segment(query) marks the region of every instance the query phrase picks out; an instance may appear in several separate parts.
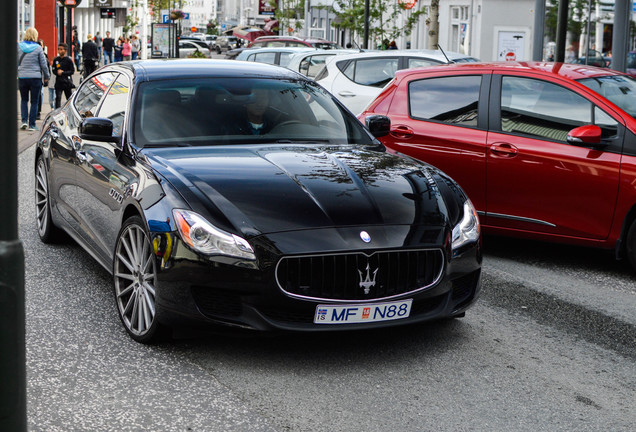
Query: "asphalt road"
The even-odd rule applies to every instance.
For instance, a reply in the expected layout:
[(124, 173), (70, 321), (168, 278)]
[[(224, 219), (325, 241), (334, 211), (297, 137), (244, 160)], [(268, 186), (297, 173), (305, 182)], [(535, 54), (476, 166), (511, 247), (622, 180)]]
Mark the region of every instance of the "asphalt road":
[(636, 420), (636, 276), (605, 253), (577, 248), (486, 238), (483, 297), (464, 319), (377, 331), (308, 335), (304, 334), (190, 333), (175, 341), (152, 347), (136, 344), (126, 335), (117, 315), (109, 274), (73, 242), (53, 246), (41, 244), (36, 233), (33, 199), (33, 146), (19, 155), (20, 233), (26, 256), (28, 423), (30, 431), (539, 431), (635, 431)]

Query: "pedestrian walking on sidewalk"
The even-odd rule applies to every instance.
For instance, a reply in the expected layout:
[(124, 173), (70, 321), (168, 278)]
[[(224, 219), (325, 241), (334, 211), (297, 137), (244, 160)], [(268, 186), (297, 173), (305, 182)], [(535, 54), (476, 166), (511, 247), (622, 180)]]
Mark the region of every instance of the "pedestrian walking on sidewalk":
[(58, 56), (53, 59), (52, 70), (53, 68), (53, 74), (56, 78), (55, 85), (55, 108), (61, 107), (62, 92), (66, 97), (67, 102), (71, 95), (73, 87), (72, 76), (74, 73), (74, 66), (72, 60), (67, 55), (68, 48), (66, 43), (60, 43), (58, 46)]
[(118, 38), (113, 48), (114, 60), (114, 62), (119, 62), (123, 60), (122, 51), (123, 42), (122, 41), (122, 37)]
[(130, 45), (131, 43), (131, 60), (137, 60), (138, 58), (141, 46), (139, 39), (136, 35), (132, 35)]
[(103, 39), (101, 36), (99, 30), (95, 35), (94, 37), (94, 41), (97, 46), (99, 55), (98, 62), (101, 61), (102, 55), (102, 51)]
[(87, 34), (87, 41), (83, 44), (82, 51), (83, 60), (84, 68), (84, 77), (87, 77), (95, 71), (97, 67), (97, 63), (99, 58), (99, 52), (91, 34)]
[[(25, 31), (24, 39), (18, 46), (18, 67), (19, 89), (21, 97), (21, 129), (37, 130), (36, 123), (36, 118), (43, 82), (50, 80), (50, 75), (48, 69), (48, 64), (41, 46), (37, 43), (38, 37), (38, 33), (36, 29), (32, 27)], [(29, 95), (30, 97), (30, 110), (29, 107)]]
[[(44, 101), (45, 89), (47, 89), (49, 94), (49, 100), (51, 109), (54, 107), (54, 90), (50, 83), (50, 79), (48, 80), (43, 80), (43, 85), (39, 102), (38, 106), (38, 110), (36, 120), (40, 120), (41, 116), (42, 106)], [(39, 38), (38, 44), (42, 47), (46, 60), (49, 75), (51, 75), (51, 70), (49, 58), (47, 52), (47, 48), (43, 40)]]
[(122, 56), (124, 61), (128, 61), (131, 60), (132, 48), (132, 46), (130, 42), (130, 39), (126, 38), (124, 38), (122, 46)]
[(104, 61), (104, 65), (108, 64), (113, 62), (113, 49), (115, 42), (113, 38), (111, 38), (110, 33), (108, 30), (106, 33), (106, 37), (104, 38), (102, 43), (103, 45)]

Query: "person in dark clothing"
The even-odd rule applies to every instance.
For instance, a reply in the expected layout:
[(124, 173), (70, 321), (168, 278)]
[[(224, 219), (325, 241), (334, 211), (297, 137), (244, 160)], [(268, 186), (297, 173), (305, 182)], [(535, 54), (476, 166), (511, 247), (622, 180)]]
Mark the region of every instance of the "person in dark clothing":
[(87, 34), (87, 41), (83, 44), (82, 51), (83, 60), (84, 68), (84, 77), (87, 77), (96, 70), (99, 58), (99, 52), (91, 34)]
[(66, 100), (68, 100), (72, 93), (73, 84), (71, 78), (74, 73), (74, 66), (72, 60), (67, 55), (67, 44), (61, 42), (58, 46), (58, 56), (54, 58), (52, 66), (53, 70), (53, 74), (56, 78), (55, 85), (55, 92), (56, 96), (55, 101), (55, 108), (59, 108), (61, 106), (62, 92), (66, 96)]
[(123, 53), (122, 55), (123, 43), (121, 39), (122, 38), (119, 38), (113, 48), (114, 56), (114, 60), (115, 62), (119, 62), (123, 61)]
[(114, 39), (110, 37), (110, 32), (106, 31), (106, 37), (104, 38), (102, 43), (103, 47), (104, 59), (104, 64), (112, 63), (113, 61), (113, 55)]
[(79, 58), (81, 45), (78, 39), (77, 31), (75, 29), (73, 33), (72, 44), (72, 48), (73, 50), (71, 54), (73, 57), (75, 65), (77, 71), (79, 71)]

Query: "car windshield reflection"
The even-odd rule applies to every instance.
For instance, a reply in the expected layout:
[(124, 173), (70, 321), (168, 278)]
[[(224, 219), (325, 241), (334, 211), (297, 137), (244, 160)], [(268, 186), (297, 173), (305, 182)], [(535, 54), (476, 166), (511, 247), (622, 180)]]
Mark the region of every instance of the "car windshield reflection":
[(211, 78), (156, 81), (141, 84), (137, 95), (133, 119), (134, 141), (137, 146), (142, 147), (259, 143), (291, 143), (372, 144), (372, 139), (355, 118), (341, 108), (328, 93), (315, 84), (303, 81), (271, 79), (255, 79)]

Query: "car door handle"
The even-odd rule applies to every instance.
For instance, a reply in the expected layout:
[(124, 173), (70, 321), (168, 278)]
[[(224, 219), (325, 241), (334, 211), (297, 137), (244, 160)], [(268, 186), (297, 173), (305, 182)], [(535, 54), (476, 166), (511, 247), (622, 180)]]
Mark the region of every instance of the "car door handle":
[(407, 126), (399, 125), (400, 126), (396, 126), (390, 131), (390, 135), (396, 138), (405, 139), (407, 139), (413, 137), (414, 133), (412, 129)]
[(356, 96), (356, 94), (350, 91), (346, 91), (346, 90), (338, 93), (338, 95), (342, 96), (343, 97), (351, 97)]
[(518, 149), (514, 146), (508, 143), (496, 143), (490, 146), (490, 150), (493, 155), (501, 157), (510, 158), (515, 157), (518, 153)]

